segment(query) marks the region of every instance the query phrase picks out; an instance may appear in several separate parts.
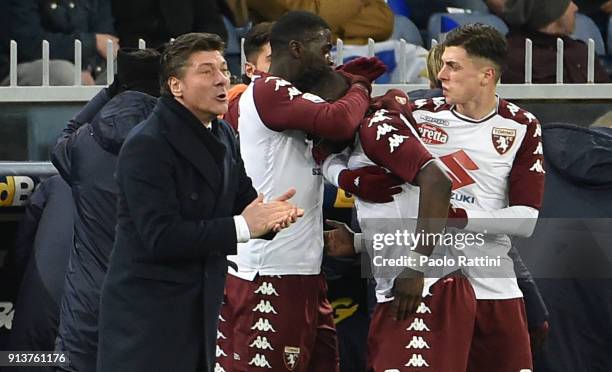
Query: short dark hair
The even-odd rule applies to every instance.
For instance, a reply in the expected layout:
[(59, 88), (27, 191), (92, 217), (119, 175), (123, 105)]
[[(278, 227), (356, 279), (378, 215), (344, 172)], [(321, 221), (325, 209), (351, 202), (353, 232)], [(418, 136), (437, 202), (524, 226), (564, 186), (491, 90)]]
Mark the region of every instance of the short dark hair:
[(461, 47), (465, 49), (468, 55), (487, 59), (495, 65), (498, 81), (506, 65), (508, 51), (506, 39), (501, 33), (491, 26), (479, 23), (467, 24), (454, 29), (446, 35), (443, 45), (446, 47)]
[(273, 53), (288, 49), (288, 43), (292, 40), (304, 42), (316, 32), (322, 29), (330, 29), (329, 25), (320, 17), (312, 13), (304, 11), (290, 11), (279, 18), (273, 26), (270, 35), (270, 42)]
[(166, 45), (161, 58), (161, 64), (160, 85), (162, 94), (171, 94), (168, 84), (168, 79), (173, 76), (180, 77), (182, 76), (188, 60), (193, 53), (201, 51), (217, 51), (224, 52), (225, 44), (219, 35), (208, 33), (188, 33), (180, 36)]
[(246, 59), (250, 62), (255, 62), (251, 59), (258, 53), (264, 45), (270, 42), (270, 36), (271, 30), (274, 24), (273, 22), (262, 22), (252, 27), (245, 36), (244, 47), (244, 52)]

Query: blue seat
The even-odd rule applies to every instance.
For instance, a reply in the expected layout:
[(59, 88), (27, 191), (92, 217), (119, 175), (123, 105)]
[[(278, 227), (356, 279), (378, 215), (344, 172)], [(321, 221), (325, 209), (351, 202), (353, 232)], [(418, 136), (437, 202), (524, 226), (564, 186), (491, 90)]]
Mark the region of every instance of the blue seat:
[[(426, 44), (430, 46), (432, 38), (440, 41), (440, 36), (454, 27), (472, 23), (481, 23), (489, 25), (495, 28), (504, 35), (508, 34), (509, 29), (502, 19), (492, 14), (472, 13), (435, 13), (429, 17), (428, 28), (427, 27), (429, 37)], [(445, 26), (443, 31), (442, 26)]]
[(583, 14), (578, 13), (576, 17), (576, 25), (574, 33), (570, 36), (574, 39), (581, 40), (588, 44), (588, 39), (590, 38), (594, 40), (595, 44), (595, 51), (597, 55), (605, 55), (606, 53), (604, 41), (601, 33), (599, 29), (593, 20), (587, 16)]

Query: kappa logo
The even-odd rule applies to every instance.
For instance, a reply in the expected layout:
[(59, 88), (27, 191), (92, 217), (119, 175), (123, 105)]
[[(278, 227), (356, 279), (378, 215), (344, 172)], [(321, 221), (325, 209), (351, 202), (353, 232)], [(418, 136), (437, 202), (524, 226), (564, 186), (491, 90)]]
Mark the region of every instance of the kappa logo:
[(418, 314), (423, 314), (427, 313), (431, 314), (431, 311), (429, 307), (423, 302), (421, 302), (416, 312)]
[(269, 322), (268, 320), (269, 319), (259, 318), (257, 322), (251, 327), (251, 330), (256, 330), (266, 332), (270, 331), (274, 333), (277, 333)]
[(417, 124), (418, 131), (422, 140), (425, 144), (437, 145), (446, 144), (449, 138), (447, 132), (443, 129), (431, 123), (426, 122)]
[(407, 329), (409, 331), (430, 331), (430, 330), (421, 318), (414, 318), (413, 322), (412, 323)]
[(226, 336), (222, 335), (224, 334), (218, 330), (217, 331), (217, 339), (226, 339)]
[(421, 349), (425, 348), (428, 349), (430, 348), (426, 341), (420, 336), (413, 336), (411, 341), (410, 342), (406, 347), (408, 349), (412, 348), (413, 349)]
[(512, 116), (516, 116), (516, 114), (520, 109), (519, 107), (512, 103), (508, 103), (507, 106), (507, 108), (512, 115)]
[(241, 359), (240, 355), (238, 353), (234, 353), (233, 356), (234, 360), (240, 361)]
[(224, 368), (218, 363), (215, 364), (214, 372), (226, 372)]
[(273, 283), (266, 282), (264, 281), (257, 290), (254, 291), (255, 294), (260, 294), (269, 296), (273, 295), (275, 296), (279, 296), (272, 284)]
[(293, 371), (297, 365), (299, 360), (300, 352), (300, 348), (296, 347), (285, 346), (284, 351), (284, 362), (286, 367), (291, 371)]
[(420, 108), (426, 105), (428, 101), (426, 100), (428, 99), (421, 99), (414, 101), (414, 103), (417, 108)]
[(413, 354), (411, 358), (408, 363), (405, 364), (406, 367), (429, 367), (429, 365), (426, 361), (422, 356), (421, 354)]
[(492, 130), (492, 139), (495, 150), (501, 155), (503, 155), (509, 151), (515, 141), (516, 135), (516, 129), (496, 128), (494, 127)]
[(530, 169), (529, 169), (530, 171), (544, 174), (546, 173), (543, 167), (543, 165), (541, 159), (537, 159)]
[(543, 155), (543, 149), (541, 141), (540, 143), (539, 141), (536, 149), (533, 153), (533, 155)]
[(302, 98), (314, 103), (325, 103), (326, 101), (320, 97), (314, 94), (310, 93), (304, 93), (302, 96)]
[(542, 135), (541, 129), (541, 125), (537, 123), (536, 128), (533, 135), (534, 139), (536, 137), (541, 137)]
[(8, 330), (12, 330), (12, 324), (14, 316), (14, 311), (12, 302), (0, 302), (0, 329), (5, 328)]
[(385, 123), (381, 123), (383, 124), (378, 125), (377, 130), (376, 140), (380, 140), (381, 137), (393, 131), (395, 131), (399, 130), (390, 125)]
[(249, 347), (264, 350), (274, 350), (269, 342), (268, 343), (267, 337), (257, 336), (257, 337), (249, 346)]
[(265, 355), (257, 354), (256, 354), (251, 361), (249, 361), (248, 365), (249, 365), (261, 368), (267, 368), (272, 369), (272, 368), (268, 362), (265, 357)]
[(384, 109), (379, 109), (381, 110), (376, 111), (374, 115), (370, 120), (368, 126), (368, 128), (375, 124), (386, 121), (391, 119), (390, 117), (385, 115), (389, 112), (388, 111)]
[(254, 312), (258, 312), (266, 314), (273, 313), (273, 314), (277, 314), (277, 312), (268, 300), (263, 300), (262, 298), (259, 303), (252, 311)]
[(227, 354), (221, 349), (219, 345), (216, 345), (216, 357), (218, 358), (223, 356), (227, 356)]
[(219, 320), (222, 322), (226, 322), (226, 321), (220, 314), (219, 316)]
[(394, 135), (388, 138), (390, 150), (390, 153), (393, 153), (397, 147), (399, 147), (404, 141), (404, 140), (409, 138), (408, 136), (395, 134)]
[(358, 188), (359, 186), (360, 181), (360, 177), (359, 176), (355, 178), (353, 182), (356, 187)]
[(432, 100), (435, 106), (434, 111), (436, 111), (442, 106), (446, 103), (444, 97), (435, 97), (437, 98), (433, 98), (433, 100)]
[(536, 120), (536, 118), (533, 114), (529, 112), (525, 112), (525, 117), (529, 120), (529, 124), (530, 123), (535, 120)]

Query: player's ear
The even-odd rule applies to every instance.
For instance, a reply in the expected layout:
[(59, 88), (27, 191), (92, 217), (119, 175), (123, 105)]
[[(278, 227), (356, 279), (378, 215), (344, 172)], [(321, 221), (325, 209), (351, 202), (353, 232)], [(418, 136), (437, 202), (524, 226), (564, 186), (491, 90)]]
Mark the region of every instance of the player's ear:
[(256, 69), (254, 64), (250, 62), (245, 62), (245, 74), (250, 78), (252, 78), (254, 73)]
[(497, 79), (497, 74), (496, 69), (492, 66), (485, 66), (484, 69), (483, 73), (484, 73), (483, 85), (489, 85), (491, 82), (496, 83)]
[(299, 41), (295, 40), (291, 40), (289, 43), (289, 52), (292, 57), (296, 59), (300, 59), (303, 53), (304, 49), (303, 44)]

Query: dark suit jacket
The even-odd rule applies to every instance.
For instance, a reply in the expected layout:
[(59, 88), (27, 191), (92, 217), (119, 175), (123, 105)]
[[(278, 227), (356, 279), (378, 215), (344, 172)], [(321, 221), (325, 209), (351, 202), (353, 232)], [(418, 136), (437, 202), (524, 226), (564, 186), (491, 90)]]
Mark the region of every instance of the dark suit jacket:
[(257, 195), (246, 175), (231, 128), (222, 121), (214, 122), (212, 131), (207, 131), (185, 107), (170, 97), (162, 97), (149, 118), (134, 128), (126, 140), (119, 155), (117, 174), (119, 188), (118, 203), (118, 220), (115, 243), (101, 297), (97, 370), (101, 372), (140, 371), (211, 371), (214, 364), (217, 323), (227, 268), (226, 255), (236, 253), (236, 235), (233, 215), (239, 214)]

